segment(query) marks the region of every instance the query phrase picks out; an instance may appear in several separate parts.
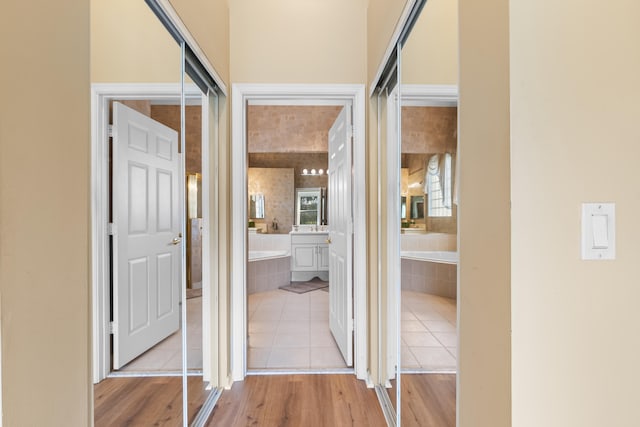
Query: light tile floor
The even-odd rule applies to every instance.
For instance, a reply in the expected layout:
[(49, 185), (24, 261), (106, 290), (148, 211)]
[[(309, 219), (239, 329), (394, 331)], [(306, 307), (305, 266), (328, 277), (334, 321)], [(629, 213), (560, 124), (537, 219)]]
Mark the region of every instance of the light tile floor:
[(322, 369), (347, 368), (341, 354), (329, 329), (329, 292), (319, 290), (298, 294), (278, 289), (249, 295), (248, 302), (249, 333), (248, 360), (249, 369), (313, 370)]
[[(119, 372), (140, 372), (173, 371), (181, 371), (182, 367), (182, 357), (181, 350), (182, 330), (177, 331), (120, 369)], [(202, 370), (202, 297), (187, 299), (187, 369), (195, 371)]]
[(408, 291), (402, 291), (401, 334), (401, 369), (406, 370), (443, 371), (456, 371), (456, 350), (457, 346), (456, 313), (456, 300), (423, 293)]

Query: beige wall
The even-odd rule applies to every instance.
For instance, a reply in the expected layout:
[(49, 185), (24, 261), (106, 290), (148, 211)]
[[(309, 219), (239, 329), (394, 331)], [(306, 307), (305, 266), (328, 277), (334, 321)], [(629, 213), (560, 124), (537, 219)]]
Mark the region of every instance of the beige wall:
[(230, 84), (229, 75), (229, 0), (169, 0), (171, 4), (198, 43), (215, 70), (226, 84)]
[(366, 70), (366, 0), (320, 0), (232, 0), (230, 4), (230, 72), (233, 83), (364, 83)]
[(402, 84), (457, 84), (458, 78), (458, 0), (428, 0), (402, 51)]
[(0, 68), (0, 91), (3, 101), (0, 106), (0, 290), (2, 297), (2, 370), (3, 426), (86, 426), (90, 424), (91, 383), (89, 365), (89, 139), (89, 0), (38, 1), (32, 2), (12, 1), (2, 3), (0, 53), (4, 66)]
[(367, 85), (372, 84), (376, 74), (382, 62), (387, 60), (384, 56), (396, 27), (406, 4), (413, 0), (369, 0), (367, 10)]
[[(180, 81), (180, 48), (144, 1), (118, 0), (91, 0), (91, 82), (124, 82), (171, 83)], [(171, 4), (194, 38), (215, 70), (225, 83), (229, 84), (229, 43), (228, 6), (225, 0), (206, 1), (202, 0), (170, 0)]]
[(144, 1), (118, 0), (91, 0), (91, 45), (90, 49), (91, 61), (91, 82), (115, 82), (179, 83), (181, 77), (180, 48)]
[[(638, 426), (637, 387), (640, 376), (640, 346), (638, 338), (640, 288), (638, 284), (638, 241), (640, 237), (638, 175), (637, 161), (640, 154), (638, 121), (640, 90), (640, 57), (638, 53), (640, 2), (616, 0), (603, 4), (593, 1), (566, 0), (561, 2), (511, 2), (511, 92), (512, 202), (513, 424), (519, 426)], [(580, 211), (582, 202), (616, 202), (617, 253), (615, 261), (584, 261), (580, 259), (581, 225)]]
[[(509, 0), (492, 0), (481, 2), (474, 0), (459, 0), (460, 27), (459, 130), (460, 181), (459, 230), (459, 336), (458, 359), (459, 369), (457, 394), (458, 400), (458, 422), (460, 427), (499, 427), (511, 425), (510, 276), (510, 227), (509, 72)], [(546, 311), (539, 306), (537, 313), (541, 317)], [(536, 375), (545, 375), (538, 370)], [(546, 333), (554, 333), (547, 328)]]

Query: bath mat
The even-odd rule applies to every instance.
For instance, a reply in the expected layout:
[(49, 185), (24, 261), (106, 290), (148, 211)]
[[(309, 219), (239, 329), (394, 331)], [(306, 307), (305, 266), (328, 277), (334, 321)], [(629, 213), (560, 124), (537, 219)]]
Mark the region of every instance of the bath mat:
[(328, 290), (329, 282), (323, 281), (316, 278), (310, 281), (306, 282), (291, 282), (289, 285), (281, 286), (280, 289), (300, 294), (320, 289), (324, 290)]

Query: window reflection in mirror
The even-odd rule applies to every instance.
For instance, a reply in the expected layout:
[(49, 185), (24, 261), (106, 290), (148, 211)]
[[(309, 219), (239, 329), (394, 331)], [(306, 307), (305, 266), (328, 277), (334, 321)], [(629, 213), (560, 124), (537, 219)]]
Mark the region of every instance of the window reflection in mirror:
[(403, 220), (403, 224), (407, 217), (407, 196), (401, 196), (401, 220)]
[(427, 164), (427, 171), (425, 179), (427, 183), (425, 188), (428, 198), (428, 216), (433, 217), (450, 217), (452, 214), (452, 153), (443, 153), (441, 154), (435, 154), (430, 157)]

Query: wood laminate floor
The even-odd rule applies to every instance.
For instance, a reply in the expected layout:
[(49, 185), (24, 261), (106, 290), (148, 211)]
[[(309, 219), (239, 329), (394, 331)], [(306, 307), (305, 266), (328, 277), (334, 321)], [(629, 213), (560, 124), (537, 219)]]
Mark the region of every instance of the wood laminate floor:
[(268, 376), (249, 376), (244, 381), (235, 383), (231, 389), (223, 392), (206, 426), (242, 427), (247, 426), (272, 427), (300, 426), (311, 427), (340, 426), (385, 427), (386, 423), (374, 390), (366, 388), (365, 383), (357, 379), (352, 375), (272, 375)]
[(401, 422), (403, 427), (416, 427), (420, 426), (439, 427), (455, 427), (456, 423), (456, 375), (452, 374), (403, 374), (401, 378)]
[[(269, 375), (265, 376), (249, 376), (243, 381), (234, 383), (232, 389), (224, 391), (206, 425), (211, 426), (238, 427), (250, 426), (269, 427), (303, 426), (308, 427), (342, 426), (382, 427), (386, 426), (375, 392), (352, 375)], [(182, 421), (182, 394), (180, 377), (145, 377), (139, 378), (109, 378), (95, 386), (95, 426), (180, 426)], [(456, 376), (451, 374), (402, 374), (402, 426), (454, 427), (456, 422)], [(200, 377), (189, 377), (189, 420), (193, 419), (207, 396)]]
[[(117, 426), (182, 426), (182, 377), (134, 377), (132, 378), (108, 378), (94, 386), (94, 419), (96, 427)], [(204, 402), (209, 391), (205, 390), (201, 377), (188, 377), (189, 420), (193, 419)]]

